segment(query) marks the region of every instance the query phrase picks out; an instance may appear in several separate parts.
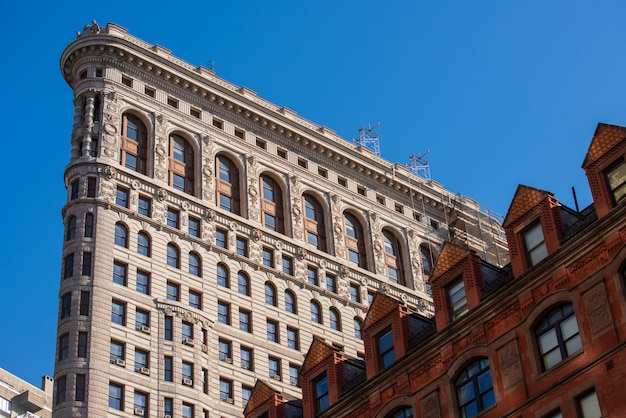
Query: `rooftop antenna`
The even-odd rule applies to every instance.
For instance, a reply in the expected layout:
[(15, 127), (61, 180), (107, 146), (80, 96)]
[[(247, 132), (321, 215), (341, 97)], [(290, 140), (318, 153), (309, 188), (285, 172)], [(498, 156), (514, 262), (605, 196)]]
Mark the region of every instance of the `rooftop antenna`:
[(381, 155), (379, 140), (379, 134), (374, 130), (380, 126), (380, 122), (377, 122), (373, 127), (368, 124), (368, 127), (361, 126), (358, 131), (359, 131), (359, 139), (353, 139), (353, 142), (359, 147), (363, 146), (369, 148), (376, 156), (380, 157)]
[(410, 162), (408, 165), (409, 170), (414, 174), (428, 181), (431, 181), (429, 162), (425, 160), (425, 156), (431, 151), (427, 149), (427, 151), (420, 155), (410, 154)]
[(214, 60), (210, 60), (209, 62), (208, 60), (208, 66), (210, 71), (215, 72), (215, 62)]

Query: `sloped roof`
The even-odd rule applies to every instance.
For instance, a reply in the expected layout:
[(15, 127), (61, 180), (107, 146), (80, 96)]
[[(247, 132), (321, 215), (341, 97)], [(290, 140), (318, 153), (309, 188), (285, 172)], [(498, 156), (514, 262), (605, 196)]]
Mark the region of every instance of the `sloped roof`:
[(272, 398), (275, 394), (280, 394), (280, 391), (274, 389), (267, 383), (259, 379), (257, 379), (250, 398), (243, 412), (245, 413), (258, 407), (268, 400)]
[(430, 281), (432, 282), (434, 278), (435, 278), (448, 270), (455, 265), (465, 257), (469, 252), (467, 249), (457, 245), (450, 242), (445, 242), (438, 258), (434, 269), (433, 270)]
[(379, 320), (385, 316), (390, 312), (396, 309), (400, 303), (395, 299), (387, 295), (380, 293), (376, 293), (372, 302), (369, 309), (364, 322), (364, 327), (366, 327), (377, 322)]
[(333, 347), (320, 339), (315, 335), (308, 351), (304, 362), (300, 370), (300, 374), (304, 374), (306, 370), (310, 369), (318, 364), (337, 350)]
[(553, 194), (547, 191), (519, 184), (518, 186), (506, 216), (503, 223), (503, 227), (506, 228), (539, 203), (547, 196), (553, 196)]
[(582, 168), (586, 169), (587, 168), (615, 146), (626, 138), (626, 128), (614, 125), (599, 123), (597, 127), (583, 162)]

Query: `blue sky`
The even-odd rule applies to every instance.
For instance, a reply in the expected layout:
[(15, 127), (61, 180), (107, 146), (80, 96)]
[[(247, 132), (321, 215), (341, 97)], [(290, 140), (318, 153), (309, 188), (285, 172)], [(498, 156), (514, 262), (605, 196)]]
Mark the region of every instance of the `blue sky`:
[(1, 71), (2, 85), (0, 108), (5, 148), (1, 175), (3, 233), (0, 270), (3, 286), (0, 301), (3, 312), (0, 366), (37, 385), (42, 374), (53, 374), (62, 230), (61, 209), (66, 198), (62, 173), (69, 157), (69, 141), (73, 115), (72, 93), (60, 74), (59, 59), (64, 47), (75, 38), (75, 32), (95, 18), (101, 26), (113, 21), (149, 43), (162, 45), (190, 64), (208, 66), (212, 60), (218, 75), (337, 132), (346, 139), (356, 138), (360, 126), (380, 122), (379, 135), (383, 158), (406, 165), (411, 154), (428, 153), (432, 178), (454, 193), (461, 193), (504, 216), (518, 183), (552, 191), (563, 204), (573, 207), (571, 187), (575, 186), (581, 208), (592, 202), (581, 163), (598, 122), (626, 126), (626, 36), (623, 29), (626, 2), (562, 0), (400, 1), (220, 1), (138, 2), (113, 0), (102, 3), (78, 1), (53, 2), (0, 0), (0, 35), (3, 40)]

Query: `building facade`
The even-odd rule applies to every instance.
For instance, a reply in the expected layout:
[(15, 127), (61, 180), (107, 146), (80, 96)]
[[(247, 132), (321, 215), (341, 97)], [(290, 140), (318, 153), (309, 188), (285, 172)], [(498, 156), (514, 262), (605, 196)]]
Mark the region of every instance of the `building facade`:
[(48, 376), (43, 376), (40, 389), (35, 386), (12, 374), (5, 370), (0, 368), (0, 417), (15, 418), (49, 418), (52, 416), (53, 396), (53, 379)]
[(594, 200), (592, 205), (579, 212), (563, 206), (550, 192), (519, 185), (503, 223), (512, 262), (501, 269), (487, 262), (466, 246), (450, 243), (444, 244), (430, 278), (435, 311), (434, 317), (428, 318), (400, 299), (381, 293), (376, 295), (364, 322), (363, 333), (365, 356), (361, 362), (320, 339), (314, 339), (301, 369), (302, 400), (300, 413), (291, 413), (295, 404), (269, 382), (257, 385), (245, 412), (246, 418), (273, 417), (456, 418), (460, 417), (571, 418), (623, 417), (626, 410), (626, 399), (620, 394), (626, 371), (626, 128), (599, 123), (583, 164)]
[(452, 194), (434, 181), (427, 181), (403, 166), (394, 164), (283, 107), (272, 104), (245, 87), (236, 87), (203, 67), (195, 67), (173, 56), (168, 49), (139, 40), (114, 23), (101, 28), (94, 22), (84, 28), (62, 54), (60, 70), (74, 93), (75, 108), (69, 163), (64, 174), (69, 196), (62, 212), (65, 226), (60, 292), (54, 416), (129, 416), (240, 417), (257, 379), (267, 379), (287, 397), (300, 397), (299, 375), (304, 353), (315, 337), (356, 358), (365, 355), (361, 332), (368, 306), (376, 290), (391, 295), (427, 317), (435, 312), (426, 280), (444, 241), (464, 243), (492, 264), (503, 265), (509, 262), (500, 222), (471, 199)]

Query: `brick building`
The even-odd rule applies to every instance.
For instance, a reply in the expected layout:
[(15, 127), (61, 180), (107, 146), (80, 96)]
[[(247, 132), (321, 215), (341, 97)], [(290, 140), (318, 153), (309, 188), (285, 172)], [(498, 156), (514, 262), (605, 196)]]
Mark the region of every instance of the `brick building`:
[(427, 181), (403, 165), (387, 162), (367, 147), (345, 139), (287, 109), (264, 100), (247, 88), (233, 85), (207, 69), (184, 62), (162, 46), (147, 44), (113, 23), (101, 28), (96, 22), (83, 28), (61, 55), (61, 71), (74, 93), (75, 108), (65, 178), (68, 194), (62, 213), (65, 227), (60, 283), (55, 372), (55, 417), (73, 416), (240, 417), (258, 379), (267, 379), (294, 410), (298, 408), (300, 370), (306, 350), (317, 339), (355, 358), (365, 355), (361, 329), (372, 297), (380, 289), (427, 317), (434, 314), (432, 300), (426, 281), (443, 243), (449, 240), (471, 246), (484, 260), (500, 266), (509, 262), (500, 222), (476, 202), (446, 190), (435, 181)]
[[(466, 247), (452, 243), (444, 244), (430, 279), (435, 309), (434, 318), (428, 318), (397, 298), (381, 293), (375, 296), (362, 329), (366, 359), (360, 361), (320, 340), (314, 340), (301, 368), (303, 417), (445, 418), (450, 417), (589, 418), (626, 416), (626, 398), (620, 393), (626, 377), (626, 129), (599, 123), (583, 164), (592, 192), (593, 204), (580, 212), (565, 207), (549, 192), (521, 185), (517, 188), (504, 222), (512, 262), (503, 268), (491, 265)], [(254, 392), (246, 410), (246, 418), (290, 416), (285, 406), (291, 403), (268, 390)]]

